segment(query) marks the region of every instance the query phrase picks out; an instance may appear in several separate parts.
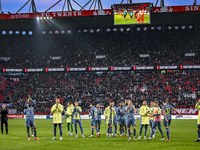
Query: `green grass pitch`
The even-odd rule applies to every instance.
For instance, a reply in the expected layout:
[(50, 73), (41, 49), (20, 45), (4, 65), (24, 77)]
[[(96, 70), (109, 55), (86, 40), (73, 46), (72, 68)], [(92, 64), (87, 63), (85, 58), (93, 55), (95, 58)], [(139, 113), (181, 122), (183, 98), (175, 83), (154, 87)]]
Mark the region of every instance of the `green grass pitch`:
[[(114, 23), (115, 25), (119, 25), (123, 24), (121, 25), (125, 24), (123, 25), (128, 24), (137, 24), (137, 21), (134, 16), (133, 17), (134, 19), (131, 20), (129, 13), (126, 17), (126, 19), (122, 19), (122, 18), (121, 14), (115, 14), (114, 17)], [(144, 22), (144, 24), (149, 24), (150, 22), (150, 20), (149, 15), (145, 15)], [(141, 25), (141, 22), (140, 23)]]
[[(141, 140), (133, 141), (134, 140), (128, 141), (128, 137), (109, 137), (111, 138), (106, 137), (107, 126), (104, 124), (102, 124), (101, 129), (101, 137), (97, 138), (95, 135), (92, 139), (87, 136), (91, 135), (90, 120), (82, 120), (84, 133), (86, 138), (82, 138), (79, 129), (78, 131), (80, 136), (76, 139), (75, 134), (72, 136), (67, 136), (67, 130), (66, 123), (63, 124), (63, 139), (61, 142), (59, 139), (59, 130), (57, 127), (57, 140), (52, 141), (53, 135), (53, 127), (51, 119), (43, 120), (35, 120), (37, 129), (37, 137), (41, 140), (37, 141), (33, 140), (33, 136), (29, 142), (28, 140), (25, 125), (25, 120), (19, 119), (11, 119), (8, 121), (9, 125), (9, 135), (3, 134), (0, 135), (0, 144), (1, 142), (0, 150), (58, 150), (56, 149), (63, 150), (65, 149), (72, 150), (76, 149), (81, 150), (85, 150), (85, 149), (89, 150), (93, 149), (98, 150), (107, 150), (105, 149), (113, 150), (117, 150), (115, 149), (122, 150), (128, 149), (143, 150), (155, 149), (170, 150), (196, 150), (200, 148), (200, 143), (194, 142), (197, 138), (196, 125), (197, 125), (196, 120), (173, 120), (170, 128), (171, 134), (171, 142), (160, 141), (161, 137), (160, 133), (156, 133), (156, 138), (150, 141), (143, 139), (143, 133)], [(136, 133), (138, 138), (139, 132), (139, 120), (136, 120), (137, 128)], [(148, 127), (147, 137), (149, 137), (150, 131)], [(164, 127), (163, 129), (166, 139), (166, 133)], [(101, 121), (104, 122), (104, 120)], [(144, 128), (143, 131), (144, 134)]]

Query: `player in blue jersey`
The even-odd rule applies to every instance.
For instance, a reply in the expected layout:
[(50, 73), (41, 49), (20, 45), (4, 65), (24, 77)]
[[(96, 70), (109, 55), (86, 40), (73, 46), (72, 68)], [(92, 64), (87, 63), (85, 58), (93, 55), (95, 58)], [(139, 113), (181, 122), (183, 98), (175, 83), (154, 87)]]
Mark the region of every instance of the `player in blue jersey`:
[(126, 123), (125, 115), (126, 111), (125, 112), (125, 107), (123, 105), (125, 104), (122, 102), (120, 102), (120, 106), (117, 111), (118, 117), (118, 122), (120, 126), (120, 135), (121, 133), (120, 137), (121, 136), (125, 135), (122, 133), (122, 128), (124, 125), (125, 129), (125, 134), (127, 134)]
[[(34, 137), (33, 132), (33, 128), (31, 128), (32, 137)], [(33, 100), (34, 104), (36, 104), (36, 100)], [(33, 109), (33, 114), (34, 112), (34, 107)], [(36, 126), (36, 125), (35, 124), (35, 126)]]
[(77, 128), (77, 124), (78, 122), (82, 135), (82, 137), (85, 138), (83, 131), (82, 123), (81, 118), (82, 108), (78, 106), (78, 102), (76, 101), (74, 102), (75, 106), (73, 112), (72, 111), (73, 116), (74, 126), (76, 135), (76, 139), (78, 137)]
[(170, 141), (170, 132), (169, 127), (171, 123), (171, 111), (174, 110), (176, 112), (182, 117), (182, 115), (172, 106), (168, 104), (166, 100), (164, 100), (163, 102), (163, 106), (164, 105), (162, 109), (163, 109), (164, 120), (163, 123), (165, 127), (166, 131), (166, 132), (168, 139), (164, 141)]
[(90, 104), (91, 108), (90, 114), (91, 116), (91, 132), (92, 132), (91, 136), (88, 137), (93, 137), (94, 129), (95, 127), (97, 134), (97, 136), (100, 137), (100, 135), (99, 131), (97, 127), (97, 115), (98, 111), (96, 107), (95, 106), (94, 102), (93, 102)]
[(35, 124), (34, 117), (34, 109), (33, 111), (34, 106), (34, 102), (31, 100), (27, 100), (27, 102), (25, 104), (25, 114), (26, 116), (25, 125), (27, 128), (28, 140), (31, 140), (29, 130), (30, 127), (34, 129), (34, 132), (35, 140), (39, 140), (36, 135), (37, 135)]
[[(154, 107), (154, 102), (152, 101), (150, 102), (150, 105), (151, 107), (149, 109), (150, 109), (149, 124), (150, 124), (150, 132), (153, 127), (153, 123), (154, 123), (154, 116), (153, 116), (154, 115), (154, 108), (156, 108)], [(152, 136), (152, 138), (155, 138), (155, 135)], [(155, 130), (157, 130), (155, 129)], [(156, 131), (155, 131), (156, 132)]]
[(97, 114), (97, 126), (100, 133), (101, 118), (102, 112), (102, 110), (100, 109), (100, 105), (98, 104), (97, 103), (96, 107), (98, 111)]
[(128, 139), (130, 142), (131, 138), (131, 134), (130, 130), (131, 124), (133, 126), (134, 140), (136, 140), (135, 135), (136, 137), (136, 126), (134, 114), (135, 109), (133, 105), (132, 106), (132, 101), (130, 100), (128, 100), (128, 105), (125, 110), (126, 110), (127, 114), (127, 124), (129, 139)]
[[(119, 136), (117, 134), (117, 115), (118, 114), (114, 115), (113, 125), (115, 126), (115, 136)], [(115, 105), (115, 102), (112, 103), (114, 104), (112, 104), (114, 109), (115, 109), (116, 114), (117, 112), (117, 107), (113, 105)]]

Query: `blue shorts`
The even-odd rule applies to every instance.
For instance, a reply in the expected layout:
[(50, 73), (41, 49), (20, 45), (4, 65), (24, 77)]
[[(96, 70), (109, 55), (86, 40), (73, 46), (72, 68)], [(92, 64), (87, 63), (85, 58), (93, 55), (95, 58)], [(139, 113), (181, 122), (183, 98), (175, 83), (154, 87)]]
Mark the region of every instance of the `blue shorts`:
[(154, 120), (149, 120), (150, 127), (152, 128), (153, 126)]
[(152, 130), (153, 129), (157, 128), (155, 127), (158, 126), (156, 127), (161, 128), (161, 122), (157, 121), (154, 121), (153, 124)]
[(97, 124), (102, 124), (101, 121), (102, 120), (97, 120)]
[(127, 127), (130, 127), (132, 125), (134, 128), (136, 126), (135, 119), (129, 119), (131, 120), (127, 119)]
[(166, 128), (166, 126), (170, 126), (171, 122), (171, 118), (169, 121), (168, 119), (168, 123), (164, 118), (163, 123), (163, 124)]
[(118, 117), (114, 116), (113, 121), (113, 125), (117, 125), (117, 118)]
[(91, 120), (91, 126), (97, 126), (97, 120)]
[(28, 127), (35, 127), (35, 123), (34, 119), (26, 119), (25, 122), (25, 126)]
[(197, 124), (197, 128), (200, 129), (200, 124)]
[(122, 125), (126, 124), (126, 119), (124, 118), (120, 118), (118, 121), (119, 125)]

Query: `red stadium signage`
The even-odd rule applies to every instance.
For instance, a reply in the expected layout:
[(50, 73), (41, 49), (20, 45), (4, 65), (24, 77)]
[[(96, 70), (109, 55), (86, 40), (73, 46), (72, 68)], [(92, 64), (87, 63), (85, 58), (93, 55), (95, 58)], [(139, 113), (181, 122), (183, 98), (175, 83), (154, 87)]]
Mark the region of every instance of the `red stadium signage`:
[[(197, 109), (189, 108), (176, 108), (178, 112), (182, 114), (183, 115), (198, 115), (198, 110)], [(176, 115), (179, 115), (174, 111), (173, 113)]]
[(23, 19), (36, 18), (40, 17), (39, 18), (43, 17), (42, 18), (46, 17), (44, 18), (51, 17), (69, 17), (86, 16), (90, 16), (107, 15), (112, 15), (112, 9), (105, 9), (103, 10), (84, 10), (80, 11), (82, 10), (72, 11), (63, 11), (47, 12), (31, 13), (27, 13), (11, 14), (0, 14), (0, 19)]
[(24, 115), (14, 114), (8, 114), (8, 118), (11, 119), (23, 119), (24, 117)]
[(187, 12), (196, 11), (200, 11), (200, 5), (186, 5), (184, 6), (170, 6), (156, 7), (153, 8), (153, 13), (157, 13), (172, 12)]

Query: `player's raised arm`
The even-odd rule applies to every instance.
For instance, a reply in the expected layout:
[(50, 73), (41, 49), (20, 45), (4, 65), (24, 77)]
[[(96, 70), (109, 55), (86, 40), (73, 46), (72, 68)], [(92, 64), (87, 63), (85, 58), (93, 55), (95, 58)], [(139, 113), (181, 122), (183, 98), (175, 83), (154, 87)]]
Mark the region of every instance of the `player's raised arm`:
[(102, 115), (102, 111), (99, 107), (98, 115)]
[(81, 115), (82, 112), (82, 108), (80, 107), (78, 107), (77, 110)]
[(62, 105), (59, 105), (58, 107), (58, 111), (61, 112), (63, 112), (64, 109)]
[(120, 110), (120, 106), (117, 110), (117, 115), (121, 115), (122, 114)]
[(130, 101), (129, 100), (127, 102), (128, 104), (127, 109), (126, 107), (125, 111), (129, 111), (128, 110), (130, 106)]
[(134, 106), (132, 105), (131, 105), (134, 111), (136, 110)]
[(114, 108), (112, 108), (113, 114), (114, 115), (116, 115), (116, 112)]
[(56, 110), (56, 105), (53, 105), (51, 109), (51, 113), (54, 113)]
[(173, 110), (177, 113), (182, 117), (182, 113), (181, 115), (173, 106), (172, 110)]

